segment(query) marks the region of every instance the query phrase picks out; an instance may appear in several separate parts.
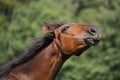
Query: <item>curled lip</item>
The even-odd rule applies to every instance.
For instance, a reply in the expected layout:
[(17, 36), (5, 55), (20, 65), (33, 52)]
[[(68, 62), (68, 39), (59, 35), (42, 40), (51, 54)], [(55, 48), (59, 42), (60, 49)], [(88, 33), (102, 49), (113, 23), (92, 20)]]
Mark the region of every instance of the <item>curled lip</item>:
[(88, 37), (90, 38), (86, 38), (84, 39), (86, 44), (91, 45), (97, 45), (100, 41), (100, 39), (94, 38), (90, 37), (92, 38)]

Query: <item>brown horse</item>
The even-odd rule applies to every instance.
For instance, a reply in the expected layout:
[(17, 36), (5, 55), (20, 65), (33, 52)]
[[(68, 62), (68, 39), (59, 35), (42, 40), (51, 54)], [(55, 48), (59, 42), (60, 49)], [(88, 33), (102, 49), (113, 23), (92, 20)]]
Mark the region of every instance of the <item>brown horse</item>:
[(46, 35), (40, 38), (38, 38), (36, 42), (22, 55), (16, 59), (5, 65), (0, 67), (0, 80), (54, 80), (56, 76), (63, 64), (70, 56), (74, 55), (78, 56), (82, 54), (83, 52), (84, 51), (90, 47), (90, 46), (95, 45), (99, 42), (101, 38), (101, 34), (99, 29), (93, 25), (87, 24), (83, 24), (83, 25), (71, 23), (67, 24), (50, 23), (44, 22), (45, 24), (44, 28), (44, 32), (47, 33)]

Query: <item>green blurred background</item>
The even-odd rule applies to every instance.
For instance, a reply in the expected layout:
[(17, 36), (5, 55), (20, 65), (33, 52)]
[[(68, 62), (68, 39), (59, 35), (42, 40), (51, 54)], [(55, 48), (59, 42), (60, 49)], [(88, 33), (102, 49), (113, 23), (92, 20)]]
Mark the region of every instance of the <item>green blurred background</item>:
[(120, 0), (0, 0), (0, 65), (2, 65), (13, 59), (17, 56), (24, 52), (35, 37), (39, 37), (43, 35), (42, 29), (43, 23), (42, 23), (44, 20), (60, 22), (66, 23), (81, 23), (79, 24), (88, 23), (93, 24), (97, 26), (101, 29), (102, 35), (102, 39), (101, 43), (97, 46), (93, 47), (87, 51), (79, 57), (74, 56), (72, 57), (65, 63), (56, 79), (57, 80), (120, 80)]

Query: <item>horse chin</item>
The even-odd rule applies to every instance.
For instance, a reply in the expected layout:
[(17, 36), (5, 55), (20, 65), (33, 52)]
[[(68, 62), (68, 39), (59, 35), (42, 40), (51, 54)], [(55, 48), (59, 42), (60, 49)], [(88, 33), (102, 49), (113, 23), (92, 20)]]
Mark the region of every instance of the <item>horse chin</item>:
[(75, 56), (80, 56), (81, 54), (92, 46), (96, 46), (99, 42), (100, 41), (96, 42), (94, 42), (90, 41), (92, 42), (87, 42), (86, 45), (87, 46), (85, 46), (81, 49), (79, 49), (74, 52)]
[(79, 56), (85, 51), (92, 46), (88, 45), (84, 47), (84, 48), (76, 50), (74, 53), (75, 56)]

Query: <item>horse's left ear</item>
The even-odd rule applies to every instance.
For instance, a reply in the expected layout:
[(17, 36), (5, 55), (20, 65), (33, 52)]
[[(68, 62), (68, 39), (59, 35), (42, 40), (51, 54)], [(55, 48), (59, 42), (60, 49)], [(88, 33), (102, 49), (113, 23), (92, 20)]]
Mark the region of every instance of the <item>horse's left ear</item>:
[(64, 24), (60, 24), (53, 22), (47, 22), (45, 21), (43, 22), (44, 24), (43, 30), (45, 34), (46, 32), (48, 34), (49, 33), (54, 32), (54, 30)]

